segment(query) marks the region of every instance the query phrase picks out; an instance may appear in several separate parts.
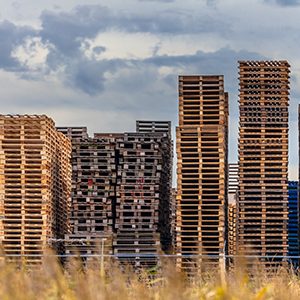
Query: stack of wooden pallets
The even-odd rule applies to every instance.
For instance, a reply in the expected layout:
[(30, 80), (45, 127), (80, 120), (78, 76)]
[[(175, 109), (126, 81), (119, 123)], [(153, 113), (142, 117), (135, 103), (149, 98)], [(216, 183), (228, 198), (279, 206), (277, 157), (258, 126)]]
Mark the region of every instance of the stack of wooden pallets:
[(299, 193), (298, 185), (298, 181), (289, 181), (288, 184), (288, 206), (289, 210), (288, 229), (288, 255), (292, 257), (294, 257), (289, 259), (289, 261), (296, 267), (300, 266), (299, 265), (299, 258), (295, 258), (300, 255), (299, 254), (299, 210), (298, 191)]
[(228, 253), (231, 257), (232, 256), (236, 255), (236, 222), (237, 218), (236, 209), (236, 203), (230, 203), (228, 207)]
[(172, 253), (175, 253), (176, 251), (176, 209), (177, 211), (176, 206), (177, 190), (176, 188), (172, 188), (171, 193), (171, 226), (172, 244)]
[[(160, 203), (160, 214), (159, 223), (163, 237), (162, 249), (172, 253), (175, 246), (175, 222), (176, 218), (173, 217), (176, 215), (176, 198), (172, 193), (172, 179), (173, 157), (173, 143), (171, 131), (171, 121), (158, 121), (136, 120), (136, 131), (139, 133), (153, 133), (162, 134), (163, 138), (159, 145), (162, 158), (162, 170), (161, 175), (159, 195)], [(171, 250), (169, 245), (172, 245)], [(163, 245), (168, 245), (167, 247)]]
[[(104, 246), (106, 253), (114, 253), (121, 262), (131, 263), (137, 266), (150, 266), (157, 263), (157, 254), (170, 248), (172, 242), (171, 235), (171, 185), (172, 163), (172, 146), (170, 134), (169, 122), (163, 122), (163, 127), (155, 128), (156, 122), (151, 122), (152, 132), (127, 133), (123, 134), (103, 133), (95, 133), (93, 138), (85, 138), (78, 133), (79, 129), (65, 128), (59, 129), (72, 138), (72, 165), (73, 169), (72, 184), (71, 233), (65, 236), (66, 254), (79, 253), (83, 255), (94, 255), (100, 249), (95, 246), (106, 239)], [(147, 121), (143, 121), (143, 125), (147, 125)], [(82, 130), (83, 135), (87, 130)]]
[(287, 61), (239, 61), (240, 97), (239, 162), (238, 234), (238, 246), (240, 251), (260, 256), (262, 262), (271, 268), (282, 262), (282, 256), (288, 255), (288, 233), (287, 229), (288, 217), (288, 116), (289, 94), (289, 65)]
[(177, 183), (178, 188), (177, 195), (177, 253), (180, 257), (177, 265), (189, 272), (196, 264), (197, 268), (201, 265), (201, 261), (205, 261), (204, 267), (210, 263), (217, 264), (225, 252), (227, 213), (227, 175), (228, 95), (224, 91), (224, 85), (223, 76), (179, 76), (179, 127), (177, 127)]
[[(237, 227), (236, 229), (237, 217), (237, 197), (239, 177), (238, 174), (238, 164), (234, 163), (230, 163), (228, 166), (228, 224), (228, 253), (230, 256), (234, 256), (237, 254), (236, 249), (236, 233)], [(230, 268), (236, 260), (232, 257), (228, 260)]]
[(70, 216), (71, 228), (71, 233), (65, 236), (66, 254), (80, 253), (81, 255), (100, 254), (102, 250), (100, 244), (104, 242), (106, 254), (112, 254), (112, 244), (111, 237), (113, 232), (114, 222), (115, 189), (116, 181), (116, 166), (115, 145), (114, 138), (76, 138), (72, 140), (72, 166), (73, 170), (72, 181), (72, 207)]
[[(164, 143), (170, 143), (169, 137), (165, 134), (157, 133), (126, 133), (123, 138), (117, 140), (117, 144), (116, 148), (119, 156), (118, 167), (118, 176), (116, 206), (116, 222), (115, 226), (116, 232), (114, 240), (114, 253), (118, 255), (120, 260), (133, 263), (137, 266), (142, 265), (148, 266), (157, 263), (157, 255), (162, 249), (167, 250), (170, 246), (171, 242), (170, 227), (170, 177), (171, 157), (168, 158), (169, 162), (163, 160), (168, 154), (164, 152), (171, 150), (163, 147)], [(130, 259), (127, 254), (131, 255)], [(165, 166), (169, 163), (169, 167)]]
[[(44, 115), (0, 115), (0, 239), (4, 252), (9, 258), (10, 254), (16, 258), (23, 257), (28, 264), (39, 263), (50, 239), (62, 239), (69, 228), (67, 217), (70, 205), (71, 175), (71, 167), (69, 163), (71, 152), (71, 144), (68, 138), (56, 131), (53, 120)], [(61, 254), (63, 250), (63, 244), (55, 244), (54, 248)]]

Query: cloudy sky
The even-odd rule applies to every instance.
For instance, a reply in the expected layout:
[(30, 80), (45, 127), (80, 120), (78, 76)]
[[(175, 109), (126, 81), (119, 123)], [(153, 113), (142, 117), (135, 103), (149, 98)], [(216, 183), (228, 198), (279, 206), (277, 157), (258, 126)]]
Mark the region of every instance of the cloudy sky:
[(5, 114), (28, 113), (46, 114), (52, 117), (58, 126), (77, 125), (88, 125), (89, 132), (134, 131), (136, 119), (172, 120), (174, 127), (177, 123), (177, 74), (224, 74), (226, 88), (230, 95), (230, 161), (237, 160), (238, 102), (237, 60), (246, 59), (286, 59), (292, 65), (290, 115), (290, 179), (297, 179), (298, 150), (297, 137), (297, 106), (300, 99), (300, 0), (160, 0), (49, 0), (45, 1), (29, 0), (0, 0), (0, 70), (1, 112)]

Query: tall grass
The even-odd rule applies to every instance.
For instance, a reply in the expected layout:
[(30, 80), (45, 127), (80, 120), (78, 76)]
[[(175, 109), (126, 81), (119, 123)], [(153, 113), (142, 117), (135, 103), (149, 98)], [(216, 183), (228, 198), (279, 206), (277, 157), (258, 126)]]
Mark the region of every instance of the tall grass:
[(257, 269), (251, 276), (246, 273), (241, 264), (236, 270), (226, 273), (225, 280), (218, 270), (208, 271), (193, 277), (188, 277), (177, 271), (173, 265), (166, 263), (153, 276), (153, 272), (143, 271), (137, 272), (129, 267), (120, 266), (113, 262), (106, 262), (105, 275), (101, 271), (100, 261), (95, 260), (83, 266), (79, 260), (74, 259), (67, 263), (64, 269), (54, 256), (46, 256), (41, 266), (33, 268), (28, 268), (24, 265), (16, 265), (2, 261), (0, 265), (0, 299), (29, 299), (66, 299), (80, 299), (84, 300), (95, 299), (108, 299), (129, 300), (138, 299), (144, 300), (151, 299), (155, 300), (194, 299), (231, 299), (242, 300), (253, 299), (260, 300), (264, 299), (293, 300), (300, 300), (300, 280), (292, 271), (285, 269), (280, 269), (275, 272), (270, 273), (262, 269)]

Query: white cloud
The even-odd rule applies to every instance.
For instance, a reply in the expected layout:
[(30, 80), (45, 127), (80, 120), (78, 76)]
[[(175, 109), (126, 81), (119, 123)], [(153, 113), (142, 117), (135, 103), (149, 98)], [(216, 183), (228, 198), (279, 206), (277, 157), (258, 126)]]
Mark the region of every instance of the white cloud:
[[(102, 59), (141, 59), (153, 56), (153, 46), (159, 43), (159, 37), (153, 34), (149, 33), (130, 33), (122, 32), (115, 30), (110, 30), (103, 33), (98, 34), (96, 38), (92, 40), (90, 39), (86, 40), (89, 46), (84, 51), (86, 56), (90, 58), (94, 56), (97, 60)], [(98, 46), (105, 47), (105, 51), (97, 55), (94, 55), (93, 48)]]
[(21, 45), (19, 45), (14, 49), (12, 53), (12, 57), (16, 58), (21, 64), (26, 67), (33, 71), (41, 70), (47, 68), (46, 63), (47, 56), (49, 53), (49, 48), (51, 48), (51, 45), (42, 43), (41, 38), (37, 37), (27, 37)]

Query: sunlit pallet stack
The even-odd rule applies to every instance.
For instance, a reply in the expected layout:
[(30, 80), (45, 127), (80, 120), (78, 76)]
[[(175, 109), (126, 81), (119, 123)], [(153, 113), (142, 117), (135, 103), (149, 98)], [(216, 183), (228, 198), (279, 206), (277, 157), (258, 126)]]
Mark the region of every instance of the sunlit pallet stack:
[(209, 263), (218, 264), (220, 257), (225, 254), (227, 213), (227, 157), (228, 95), (224, 91), (224, 85), (223, 76), (179, 76), (179, 127), (177, 127), (177, 183), (178, 188), (177, 195), (177, 254), (182, 257), (178, 259), (178, 266), (188, 271), (195, 266), (199, 269), (199, 266), (208, 267)]
[[(69, 162), (71, 154), (71, 144), (69, 139), (55, 129), (53, 120), (44, 115), (0, 115), (0, 241), (5, 254), (9, 257), (15, 256), (15, 259), (22, 257), (29, 264), (39, 263), (44, 252), (48, 245), (49, 240), (62, 239), (69, 229), (68, 216), (70, 204), (71, 178), (71, 166)], [(52, 246), (62, 255), (63, 243), (57, 243)]]
[(238, 250), (245, 253), (261, 256), (260, 261), (270, 267), (275, 266), (282, 261), (282, 256), (288, 255), (288, 233), (287, 229), (288, 217), (288, 116), (289, 94), (289, 65), (287, 61), (239, 61), (240, 97), (239, 160), (238, 237)]

